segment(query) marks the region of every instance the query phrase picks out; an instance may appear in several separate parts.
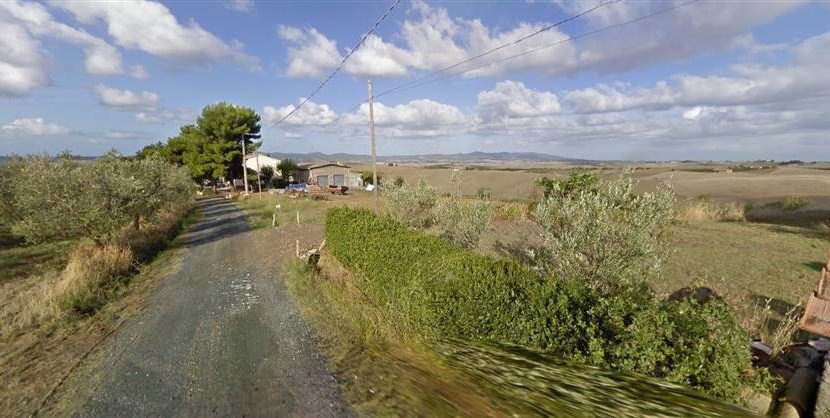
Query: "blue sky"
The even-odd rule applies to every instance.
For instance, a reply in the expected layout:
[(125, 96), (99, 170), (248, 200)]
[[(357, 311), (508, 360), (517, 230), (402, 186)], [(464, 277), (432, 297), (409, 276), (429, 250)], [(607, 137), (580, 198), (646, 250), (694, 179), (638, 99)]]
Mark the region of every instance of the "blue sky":
[[(275, 124), (321, 81), (393, 2), (223, 0), (208, 2), (95, 1), (47, 2), (4, 0), (0, 2), (0, 125), (0, 154), (71, 151), (91, 156), (114, 148), (126, 154), (176, 134), (180, 125), (193, 122), (203, 106), (222, 100), (253, 108), (263, 117), (264, 151), (368, 153), (367, 107), (364, 103), (370, 77), (378, 93), (516, 39), (598, 5), (601, 1), (402, 1), (328, 86), (283, 124)], [(380, 154), (487, 151), (534, 151), (576, 157), (606, 159), (830, 159), (830, 2), (702, 1), (616, 1), (566, 24), (462, 66), (457, 76), (378, 98), (376, 116)], [(678, 8), (653, 17), (565, 43), (562, 39), (629, 21), (673, 7)], [(511, 59), (515, 54), (559, 42), (554, 46)]]

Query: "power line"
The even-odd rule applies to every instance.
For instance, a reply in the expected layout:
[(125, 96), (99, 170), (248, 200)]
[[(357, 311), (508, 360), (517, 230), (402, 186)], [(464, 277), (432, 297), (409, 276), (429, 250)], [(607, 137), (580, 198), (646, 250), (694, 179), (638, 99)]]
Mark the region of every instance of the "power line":
[(579, 39), (612, 29), (634, 24), (656, 16), (664, 14), (700, 1), (701, 0), (692, 0), (679, 4), (644, 15), (634, 19), (619, 23), (610, 25), (577, 35), (564, 38), (558, 41), (535, 48), (513, 55), (470, 68), (464, 69), (460, 71), (450, 73), (438, 78), (427, 80), (401, 88), (391, 89), (377, 95), (376, 97), (395, 91), (399, 91), (408, 90), (472, 71), (500, 63), (536, 52)]
[(300, 103), (300, 104), (273, 125), (277, 126), (297, 112), (301, 108), (323, 88), (342, 68), (350, 57), (361, 47), (369, 35), (373, 34), (378, 27), (383, 23), (388, 16), (397, 6), (401, 0), (394, 0), (393, 4), (385, 12), (375, 23), (372, 28), (364, 34), (355, 46), (344, 57), (339, 64), (326, 79), (323, 80), (317, 88)]
[(536, 36), (593, 12), (603, 7), (613, 4), (618, 3), (623, 0), (611, 0), (602, 3), (550, 25), (544, 27), (534, 32), (512, 41), (503, 44), (456, 63), (440, 69), (415, 79), (379, 93), (375, 97), (377, 98), (396, 91), (403, 89), (412, 84), (417, 84), (422, 81), (429, 78), (491, 54), (507, 47), (518, 44), (526, 40)]
[[(387, 94), (404, 90), (408, 90), (452, 77), (458, 75), (503, 62), (559, 45), (609, 30), (630, 25), (636, 23), (658, 16), (701, 1), (702, 0), (691, 0), (686, 2), (669, 7), (623, 22), (610, 25), (576, 35), (567, 37), (554, 42), (513, 55), (489, 62), (470, 68), (450, 73), (438, 78), (427, 80), (422, 77), (420, 82), (414, 84), (409, 83), (404, 87), (400, 86), (387, 90), (382, 93), (375, 96), (376, 98), (383, 94)], [(365, 100), (358, 103), (345, 113), (349, 113), (357, 109), (362, 105), (369, 101)], [(317, 127), (324, 128), (339, 121), (336, 119)], [(469, 59), (446, 68), (456, 67), (470, 61)], [(446, 70), (442, 69), (431, 74), (435, 74)]]

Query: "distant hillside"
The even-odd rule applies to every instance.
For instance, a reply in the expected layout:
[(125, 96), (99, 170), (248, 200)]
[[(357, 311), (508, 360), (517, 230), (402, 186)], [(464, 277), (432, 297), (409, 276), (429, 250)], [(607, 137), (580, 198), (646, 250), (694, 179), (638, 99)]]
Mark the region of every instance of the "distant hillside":
[[(378, 156), (378, 160), (384, 162), (411, 163), (478, 163), (521, 162), (560, 162), (583, 163), (593, 163), (593, 161), (577, 159), (541, 153), (525, 152), (495, 152), (491, 153), (478, 151), (468, 153), (446, 154), (400, 155), (386, 155)], [(285, 159), (289, 158), (298, 161), (332, 161), (365, 163), (371, 161), (370, 155), (339, 153), (328, 154), (316, 152), (312, 153), (285, 153), (273, 152), (267, 154), (276, 158)]]

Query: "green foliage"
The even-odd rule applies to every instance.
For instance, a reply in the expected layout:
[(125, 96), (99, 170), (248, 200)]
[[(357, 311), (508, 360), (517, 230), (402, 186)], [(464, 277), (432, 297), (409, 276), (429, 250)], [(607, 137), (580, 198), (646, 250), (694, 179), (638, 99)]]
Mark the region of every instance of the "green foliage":
[(493, 203), (486, 199), (464, 199), (458, 195), (439, 199), (434, 215), (435, 223), (441, 231), (443, 237), (468, 249), (473, 249), (478, 246), (481, 236), (489, 227), (493, 214)]
[[(373, 172), (371, 171), (363, 171), (361, 174), (361, 181), (365, 184), (373, 184)], [(379, 184), (382, 184), (382, 176), (380, 172), (378, 172), (377, 175), (377, 180)]]
[(276, 169), (280, 172), (282, 180), (289, 181), (290, 178), (295, 175), (299, 168), (298, 164), (294, 160), (290, 159), (281, 160)]
[(392, 186), (384, 189), (383, 191), (386, 203), (386, 209), (392, 217), (402, 223), (412, 227), (425, 227), (431, 225), (433, 221), (433, 210), (437, 201), (437, 191), (424, 180), (420, 178), (415, 186), (405, 184), (400, 186)]
[(260, 174), (261, 178), (266, 184), (270, 184), (273, 177), (275, 173), (274, 168), (270, 166), (263, 166), (265, 167), (261, 167)]
[(735, 322), (729, 308), (716, 302), (700, 305), (690, 301), (660, 302), (644, 284), (620, 286), (616, 292), (604, 292), (579, 279), (545, 277), (514, 261), (494, 259), (469, 252), (441, 238), (421, 233), (388, 217), (380, 217), (365, 209), (338, 208), (329, 211), (326, 218), (326, 236), (328, 247), (335, 257), (354, 273), (357, 284), (370, 303), (384, 312), (386, 323), (393, 324), (401, 332), (426, 338), (475, 340), (515, 344), (608, 368), (639, 373), (685, 383), (714, 396), (734, 400), (742, 384), (741, 373), (749, 368), (749, 354), (746, 348), (746, 336)]
[(406, 183), (405, 179), (401, 176), (397, 176), (394, 181), (394, 185), (399, 187), (405, 185)]
[(537, 179), (535, 184), (544, 189), (544, 196), (547, 198), (553, 195), (567, 196), (575, 193), (584, 192), (595, 192), (599, 185), (599, 178), (596, 173), (587, 172), (583, 173), (573, 170), (567, 179), (560, 180), (544, 177)]
[(796, 211), (802, 209), (810, 205), (810, 200), (804, 197), (789, 197), (784, 200), (781, 206), (784, 211)]
[(534, 219), (542, 229), (545, 242), (538, 255), (540, 266), (558, 277), (566, 277), (585, 281), (594, 287), (610, 290), (618, 285), (652, 279), (658, 275), (668, 250), (664, 234), (674, 218), (675, 196), (669, 187), (663, 183), (655, 192), (638, 195), (634, 193), (634, 183), (630, 177), (624, 176), (619, 179), (588, 189), (573, 190), (567, 194), (558, 188), (538, 205), (534, 214)]
[[(252, 109), (223, 102), (205, 107), (195, 125), (181, 126), (179, 135), (168, 139), (167, 144), (157, 143), (146, 147), (138, 153), (138, 158), (146, 158), (154, 154), (171, 163), (186, 166), (193, 178), (198, 181), (228, 176), (235, 178), (242, 178), (242, 154), (241, 145), (242, 135), (246, 133), (259, 133), (261, 127), (259, 115)], [(262, 142), (253, 142), (246, 138), (246, 152), (254, 152)]]
[(186, 205), (192, 197), (193, 185), (186, 172), (155, 157), (137, 160), (127, 160), (111, 153), (91, 163), (83, 164), (68, 158), (52, 159), (45, 155), (13, 160), (0, 176), (4, 197), (3, 210), (13, 232), (33, 243), (83, 237), (91, 238), (99, 242), (105, 240), (122, 227), (131, 224), (137, 229), (141, 219), (151, 219), (163, 210)]

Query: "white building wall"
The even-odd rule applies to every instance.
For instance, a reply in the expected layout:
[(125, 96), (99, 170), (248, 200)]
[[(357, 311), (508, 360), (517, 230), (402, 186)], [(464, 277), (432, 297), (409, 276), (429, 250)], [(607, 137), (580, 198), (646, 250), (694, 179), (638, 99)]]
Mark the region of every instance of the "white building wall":
[(246, 167), (257, 172), (257, 162), (261, 170), (262, 167), (269, 166), (273, 168), (275, 173), (278, 173), (277, 166), (280, 162), (280, 160), (269, 156), (258, 154), (258, 162), (257, 161), (257, 154), (252, 154), (247, 156), (246, 161)]

